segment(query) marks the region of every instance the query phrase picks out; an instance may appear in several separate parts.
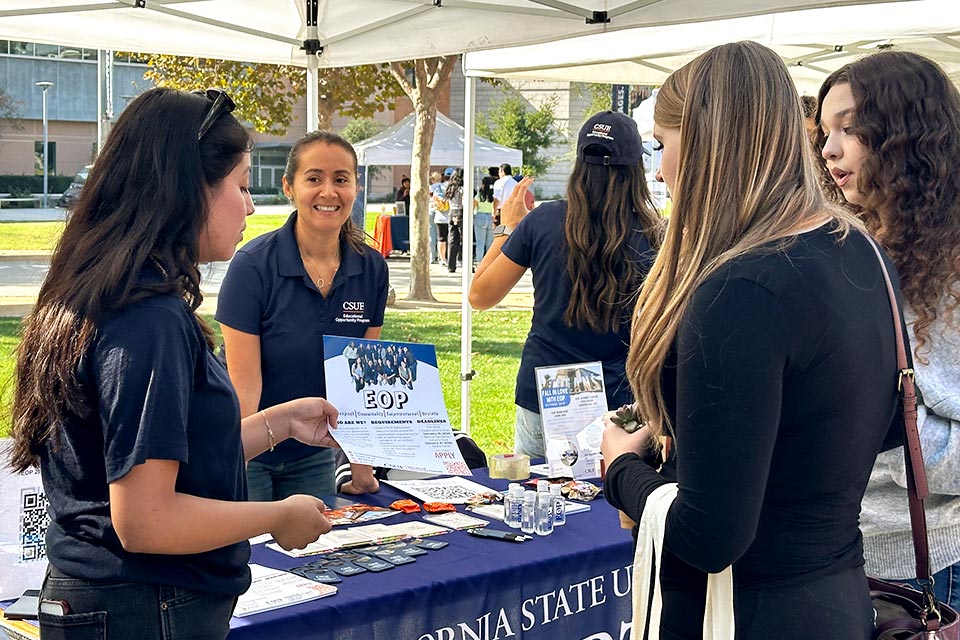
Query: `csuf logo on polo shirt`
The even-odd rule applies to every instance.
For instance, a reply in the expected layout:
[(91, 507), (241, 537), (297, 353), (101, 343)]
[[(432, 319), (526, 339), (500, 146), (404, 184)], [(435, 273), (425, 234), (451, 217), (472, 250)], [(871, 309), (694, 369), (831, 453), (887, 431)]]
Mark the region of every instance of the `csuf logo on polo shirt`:
[(371, 320), (365, 316), (365, 301), (344, 301), (342, 304), (342, 316), (335, 319), (335, 322), (344, 323), (369, 324)]

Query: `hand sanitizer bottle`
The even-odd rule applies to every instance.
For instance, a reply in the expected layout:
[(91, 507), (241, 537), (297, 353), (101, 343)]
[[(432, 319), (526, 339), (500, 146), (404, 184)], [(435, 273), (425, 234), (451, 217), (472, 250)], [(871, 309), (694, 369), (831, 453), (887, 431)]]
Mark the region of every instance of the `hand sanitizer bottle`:
[(512, 528), (520, 528), (522, 520), (523, 498), (523, 488), (517, 483), (510, 483), (508, 492), (504, 496), (504, 521), (506, 525)]
[(561, 486), (558, 484), (553, 484), (550, 488), (550, 492), (554, 502), (554, 525), (559, 526), (564, 525), (566, 521), (565, 506), (565, 500), (561, 493)]
[(537, 493), (536, 515), (536, 527), (535, 531), (537, 535), (545, 536), (551, 534), (554, 528), (554, 498), (549, 492), (546, 491)]
[(523, 501), (521, 531), (524, 533), (534, 533), (536, 528), (536, 491), (529, 490), (524, 492)]

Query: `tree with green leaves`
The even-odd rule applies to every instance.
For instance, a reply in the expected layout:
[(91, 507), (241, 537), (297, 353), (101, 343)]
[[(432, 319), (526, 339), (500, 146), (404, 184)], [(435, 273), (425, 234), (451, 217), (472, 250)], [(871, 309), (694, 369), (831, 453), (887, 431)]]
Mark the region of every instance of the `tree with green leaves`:
[(411, 263), (409, 300), (434, 301), (430, 280), (429, 226), (429, 183), (430, 155), (435, 132), (439, 97), (448, 86), (452, 70), (458, 59), (455, 55), (403, 62), (390, 63), (390, 69), (396, 81), (411, 100), (416, 114), (412, 154), (410, 232)]
[(381, 132), (384, 128), (383, 124), (369, 117), (354, 117), (349, 120), (340, 133), (344, 138), (352, 144), (356, 144), (374, 136)]
[[(147, 57), (148, 70), (144, 76), (158, 85), (190, 91), (216, 86), (227, 91), (237, 104), (236, 116), (254, 127), (259, 132), (284, 136), (293, 118), (293, 106), (306, 94), (306, 71), (298, 67), (153, 54)], [(370, 117), (373, 113), (395, 108), (395, 102), (403, 93), (385, 65), (365, 65), (354, 67), (319, 69), (319, 121), (308, 128), (330, 129), (335, 113), (350, 117)]]
[(510, 90), (502, 100), (494, 103), (485, 115), (478, 114), (476, 130), (477, 134), (502, 145), (522, 150), (524, 162), (523, 173), (535, 176), (540, 175), (552, 164), (553, 159), (541, 152), (559, 142), (562, 138), (556, 126), (555, 110), (557, 102), (556, 98), (546, 101), (540, 108), (533, 108), (517, 90)]

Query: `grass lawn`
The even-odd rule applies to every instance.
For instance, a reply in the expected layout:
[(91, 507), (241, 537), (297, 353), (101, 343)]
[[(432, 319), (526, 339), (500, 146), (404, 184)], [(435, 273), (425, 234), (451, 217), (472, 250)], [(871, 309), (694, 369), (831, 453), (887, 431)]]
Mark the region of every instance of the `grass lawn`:
[[(52, 251), (60, 236), (65, 223), (58, 221), (52, 222), (0, 222), (0, 251)], [(244, 239), (238, 246), (242, 246), (257, 236), (280, 227), (286, 220), (289, 214), (262, 214), (251, 216), (247, 219), (247, 228), (244, 232)], [(379, 216), (379, 205), (371, 205), (371, 209), (366, 215), (365, 230), (372, 238), (377, 217)]]
[[(473, 368), (477, 373), (471, 385), (472, 435), (487, 455), (512, 451), (514, 415), (513, 393), (521, 349), (530, 321), (530, 311), (490, 311), (474, 314)], [(436, 344), (442, 388), (451, 424), (457, 429), (460, 425), (460, 312), (399, 312), (387, 310), (382, 339)], [(19, 318), (0, 318), (0, 413), (0, 435), (7, 435), (10, 423), (10, 406), (14, 362), (13, 353), (18, 341)], [(211, 317), (207, 318), (219, 334), (219, 327)]]
[(0, 222), (0, 250), (25, 251), (52, 251), (64, 228), (64, 223), (60, 221), (53, 221), (49, 222)]

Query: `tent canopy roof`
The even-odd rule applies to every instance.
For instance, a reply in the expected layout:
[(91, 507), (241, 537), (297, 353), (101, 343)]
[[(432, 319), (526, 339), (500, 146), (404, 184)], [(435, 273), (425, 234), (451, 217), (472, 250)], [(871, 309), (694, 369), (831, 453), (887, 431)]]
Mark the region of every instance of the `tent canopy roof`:
[(306, 65), (303, 40), (315, 37), (322, 49), (319, 65), (330, 67), (419, 58), (477, 50), (547, 42), (561, 38), (627, 29), (749, 16), (814, 7), (859, 4), (864, 0), (730, 0), (707, 2), (700, 0), (445, 0), (318, 0), (315, 24), (306, 13), (309, 0), (0, 0), (0, 38), (135, 52), (160, 53), (285, 64)]
[(467, 53), (464, 58), (465, 72), (470, 75), (638, 84), (661, 84), (667, 76), (707, 49), (726, 42), (752, 40), (771, 47), (781, 55), (798, 85), (803, 91), (814, 92), (830, 72), (866, 53), (885, 48), (911, 50), (939, 61), (949, 73), (960, 70), (960, 13), (955, 0), (920, 0), (851, 7), (816, 8), (802, 11), (660, 27), (630, 29), (565, 39), (549, 43)]
[[(369, 139), (355, 145), (360, 165), (411, 165), (415, 117), (415, 113), (411, 113), (390, 128)], [(438, 112), (436, 119), (436, 129), (430, 155), (431, 165), (459, 166), (463, 163), (464, 153), (464, 128), (444, 114)], [(522, 151), (499, 145), (476, 135), (474, 146), (474, 161), (477, 166), (492, 166), (507, 163), (518, 167), (522, 165)]]

